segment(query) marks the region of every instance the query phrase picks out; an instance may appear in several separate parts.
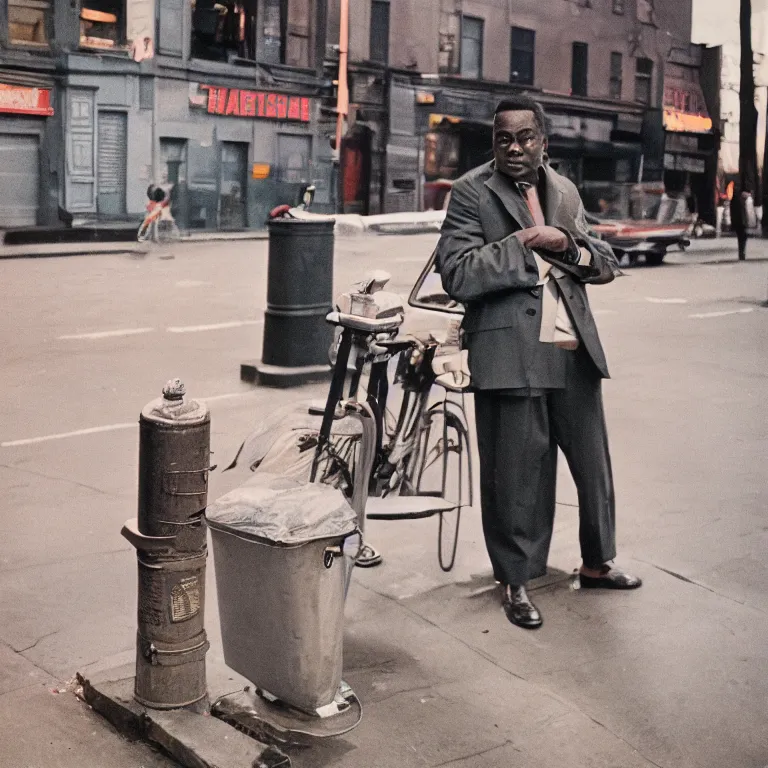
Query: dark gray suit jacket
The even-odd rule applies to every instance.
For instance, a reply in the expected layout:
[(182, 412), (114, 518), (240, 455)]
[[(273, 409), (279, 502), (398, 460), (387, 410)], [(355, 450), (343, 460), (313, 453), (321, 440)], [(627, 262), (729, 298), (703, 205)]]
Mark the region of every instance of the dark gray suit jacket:
[[(512, 389), (547, 389), (564, 387), (566, 356), (574, 353), (539, 341), (541, 314), (542, 288), (537, 286), (538, 272), (531, 249), (520, 244), (513, 232), (535, 225), (527, 206), (511, 179), (496, 171), (492, 161), (469, 172), (455, 182), (437, 250), (436, 267), (447, 293), (466, 307), (463, 324), (474, 388), (485, 390)], [(554, 254), (538, 253), (566, 271), (556, 282), (584, 347), (602, 378), (610, 375), (588, 300), (584, 284), (611, 282), (618, 270), (616, 258), (608, 245), (590, 236), (581, 200), (575, 185), (549, 168), (541, 168), (540, 191), (546, 222), (567, 232), (573, 244), (587, 248), (592, 256), (592, 267), (567, 266), (560, 263)]]

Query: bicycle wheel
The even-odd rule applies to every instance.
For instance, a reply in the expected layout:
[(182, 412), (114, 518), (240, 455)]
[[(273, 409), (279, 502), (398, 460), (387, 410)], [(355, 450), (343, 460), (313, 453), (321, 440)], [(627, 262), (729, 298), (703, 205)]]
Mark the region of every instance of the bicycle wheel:
[(439, 402), (428, 410), (422, 436), (420, 454), (421, 464), (417, 481), (418, 493), (428, 495), (436, 495), (454, 502), (455, 506), (449, 511), (439, 513), (438, 528), (438, 558), (441, 569), (447, 572), (453, 568), (456, 556), (462, 508), (471, 502), (471, 470), (468, 433), (461, 416), (451, 408)]

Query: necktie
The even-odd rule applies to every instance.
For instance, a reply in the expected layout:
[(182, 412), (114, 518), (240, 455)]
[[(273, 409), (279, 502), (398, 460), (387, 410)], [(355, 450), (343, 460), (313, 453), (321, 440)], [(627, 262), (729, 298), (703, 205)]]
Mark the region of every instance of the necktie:
[[(534, 256), (540, 275), (539, 285), (543, 285), (542, 312), (540, 335), (540, 341), (553, 343), (557, 346), (571, 350), (576, 349), (579, 343), (578, 336), (568, 314), (562, 299), (558, 294), (555, 280), (549, 278), (562, 277), (562, 272), (544, 260), (534, 252)], [(518, 187), (526, 202), (527, 206), (535, 225), (540, 226), (545, 226), (546, 222), (536, 187), (526, 183), (519, 183)]]

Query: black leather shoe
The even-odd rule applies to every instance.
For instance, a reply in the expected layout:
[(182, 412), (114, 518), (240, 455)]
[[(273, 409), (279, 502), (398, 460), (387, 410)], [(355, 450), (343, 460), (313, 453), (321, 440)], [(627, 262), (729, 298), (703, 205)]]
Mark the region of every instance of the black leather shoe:
[(579, 579), (581, 588), (597, 588), (623, 590), (629, 590), (638, 588), (643, 585), (640, 578), (625, 572), (618, 568), (605, 565), (602, 570), (601, 576), (597, 577), (592, 577), (579, 573)]
[(536, 629), (542, 626), (543, 620), (541, 615), (536, 607), (530, 600), (524, 586), (515, 587), (513, 586), (508, 586), (505, 591), (503, 606), (507, 619), (512, 623), (523, 628), (530, 629)]

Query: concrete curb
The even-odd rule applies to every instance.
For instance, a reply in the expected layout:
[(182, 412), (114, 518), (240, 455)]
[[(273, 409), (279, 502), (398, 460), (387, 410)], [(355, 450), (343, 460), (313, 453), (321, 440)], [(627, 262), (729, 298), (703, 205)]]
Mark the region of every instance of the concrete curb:
[[(335, 235), (342, 238), (369, 235), (403, 235), (439, 232), (443, 217), (431, 216), (422, 217), (416, 214), (396, 214), (365, 217), (354, 214), (340, 214), (336, 216)], [(144, 255), (150, 252), (152, 244), (124, 241), (116, 242), (49, 243), (24, 245), (0, 245), (0, 259), (38, 258), (83, 255), (101, 255), (127, 253)], [(215, 232), (183, 235), (179, 241), (167, 245), (231, 242), (260, 241), (268, 240), (268, 232), (264, 230), (251, 230), (244, 232)], [(425, 212), (429, 214), (442, 214), (442, 212)], [(327, 218), (318, 214), (317, 218)], [(316, 217), (310, 214), (307, 219)]]
[(89, 243), (75, 243), (39, 244), (15, 246), (0, 246), (0, 259), (43, 258), (84, 255), (131, 254), (144, 255), (150, 251), (146, 244), (134, 242), (121, 242)]
[(155, 710), (146, 708), (137, 703), (133, 697), (134, 678), (94, 683), (78, 674), (77, 679), (82, 687), (82, 698), (97, 712), (110, 722), (120, 733), (129, 738), (147, 741), (159, 747), (185, 768), (290, 768), (291, 759), (275, 747), (266, 745), (237, 730), (223, 721), (211, 716), (206, 707), (198, 713), (191, 709)]

